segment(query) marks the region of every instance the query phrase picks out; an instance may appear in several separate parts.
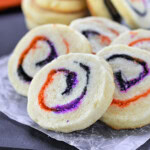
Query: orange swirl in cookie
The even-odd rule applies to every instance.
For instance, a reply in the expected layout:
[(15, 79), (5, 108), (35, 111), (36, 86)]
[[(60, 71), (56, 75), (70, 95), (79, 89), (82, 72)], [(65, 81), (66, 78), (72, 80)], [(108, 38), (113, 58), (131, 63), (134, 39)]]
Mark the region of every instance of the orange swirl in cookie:
[(56, 76), (62, 73), (65, 74), (66, 78), (67, 87), (66, 88), (61, 94), (62, 95), (70, 95), (73, 88), (75, 88), (78, 83), (77, 77), (77, 73), (64, 68), (59, 69), (55, 70), (51, 70), (48, 75), (46, 80), (41, 89), (38, 96), (38, 101), (39, 105), (43, 110), (51, 112), (51, 111), (59, 114), (60, 113), (65, 113), (71, 110), (77, 109), (77, 108), (81, 102), (81, 101), (85, 96), (87, 92), (87, 87), (89, 82), (90, 68), (87, 66), (81, 63), (77, 63), (77, 65), (83, 69), (86, 73), (86, 84), (83, 89), (83, 90), (79, 96), (75, 99), (68, 103), (63, 105), (59, 105), (52, 107), (50, 107), (46, 106), (45, 101), (45, 92), (48, 87), (52, 84)]
[[(18, 70), (17, 68), (18, 75), (21, 79), (27, 82), (31, 82), (31, 81), (33, 77), (29, 76), (25, 71), (26, 70), (24, 70), (22, 65), (23, 65), (24, 60), (28, 54), (31, 50), (33, 51), (37, 50), (37, 43), (40, 41), (44, 42), (49, 46), (50, 50), (49, 54), (48, 54), (47, 58), (44, 58), (46, 59), (40, 61), (35, 64), (36, 67), (42, 67), (53, 60), (58, 57), (58, 55), (56, 49), (54, 45), (47, 37), (43, 36), (36, 36), (31, 42), (27, 48), (23, 51), (19, 59), (18, 64)], [(66, 47), (66, 54), (68, 54), (70, 52), (69, 47), (69, 43), (63, 38), (62, 37), (63, 42)]]
[(23, 51), (19, 59), (18, 63), (18, 67), (17, 72), (19, 77), (23, 80), (27, 82), (31, 82), (32, 78), (32, 77), (29, 76), (24, 70), (22, 65), (24, 60), (30, 51), (31, 50), (36, 50), (36, 48), (37, 42), (41, 41), (46, 42), (49, 46), (51, 50), (51, 51), (46, 59), (43, 60), (36, 63), (35, 66), (40, 67), (42, 67), (54, 59), (58, 57), (58, 55), (55, 48), (54, 44), (47, 38), (44, 36), (36, 36), (31, 42), (27, 48)]
[(135, 96), (134, 97), (123, 101), (118, 99), (113, 99), (111, 106), (112, 105), (116, 105), (123, 108), (128, 106), (129, 104), (130, 106), (130, 103), (137, 101), (141, 98), (148, 96), (150, 94), (150, 90), (149, 88), (146, 92), (139, 95)]
[(132, 43), (127, 44), (130, 46), (134, 46), (140, 43), (149, 42), (150, 42), (150, 38), (142, 38), (137, 40), (130, 42)]

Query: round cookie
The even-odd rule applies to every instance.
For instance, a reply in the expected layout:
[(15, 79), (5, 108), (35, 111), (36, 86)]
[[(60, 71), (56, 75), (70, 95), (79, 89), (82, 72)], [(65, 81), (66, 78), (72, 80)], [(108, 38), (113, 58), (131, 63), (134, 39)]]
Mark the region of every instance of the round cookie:
[(111, 45), (122, 44), (127, 45), (133, 47), (135, 47), (150, 51), (150, 32), (149, 30), (139, 29), (138, 30), (130, 31), (126, 32), (122, 34), (117, 38), (113, 41)]
[(150, 5), (150, 1), (148, 0), (111, 0), (114, 5), (119, 12), (120, 14), (130, 27), (135, 28), (141, 27), (142, 28), (150, 28), (150, 18), (149, 20), (150, 14), (150, 9), (149, 11)]
[(146, 125), (150, 123), (150, 83), (150, 53), (144, 50), (123, 45), (115, 45), (106, 48), (101, 51), (97, 55), (104, 58), (111, 66), (113, 70), (115, 80), (115, 84), (116, 86), (113, 100), (110, 106), (106, 112), (101, 119), (103, 122), (115, 129), (125, 129), (138, 128)]
[(47, 9), (52, 10), (57, 12), (66, 13), (73, 13), (85, 10), (87, 8), (86, 5), (86, 0), (36, 0), (35, 2), (41, 7)]
[(121, 19), (119, 14), (117, 12), (115, 8), (111, 2), (110, 0), (87, 0), (88, 7), (92, 15), (95, 16), (105, 17), (111, 19), (115, 19), (113, 20), (119, 21)]
[(80, 12), (74, 13), (59, 13), (52, 11), (47, 10), (42, 8), (37, 5), (36, 6), (35, 0), (23, 0), (22, 5), (22, 9), (24, 13), (24, 14), (26, 17), (31, 19), (39, 25), (51, 23), (55, 23), (66, 24), (66, 25), (71, 24), (69, 23), (75, 19), (83, 17), (87, 15), (87, 11), (85, 10)]
[(112, 71), (110, 67), (106, 62), (106, 61), (94, 55), (88, 54), (68, 54), (70, 55), (61, 56), (55, 60), (51, 63), (47, 65), (37, 73), (30, 86), (28, 96), (28, 105), (27, 107), (28, 113), (32, 120), (34, 120), (37, 124), (46, 129), (51, 130), (62, 132), (70, 132), (87, 128), (98, 120), (105, 112), (111, 103), (115, 87), (113, 77)]
[(26, 96), (27, 94), (30, 83), (35, 74), (45, 65), (50, 62), (54, 59), (61, 55), (62, 55), (70, 53), (91, 53), (91, 47), (87, 39), (82, 35), (76, 31), (64, 25), (43, 25), (32, 30), (24, 36), (20, 42), (17, 45), (9, 61), (8, 66), (8, 72), (9, 78), (12, 84), (16, 91), (22, 95)]
[(75, 29), (81, 33), (88, 39), (92, 46), (94, 54), (101, 50), (103, 48), (111, 44), (112, 41), (116, 38), (122, 33), (129, 30), (128, 28), (115, 22), (105, 18), (97, 17), (89, 17), (82, 19), (78, 19), (72, 22), (70, 26), (71, 27)]

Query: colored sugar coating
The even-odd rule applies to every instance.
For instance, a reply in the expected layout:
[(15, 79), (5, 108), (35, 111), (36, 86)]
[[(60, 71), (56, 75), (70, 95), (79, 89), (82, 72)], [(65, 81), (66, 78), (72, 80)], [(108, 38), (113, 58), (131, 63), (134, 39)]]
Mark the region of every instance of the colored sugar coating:
[(67, 83), (67, 87), (63, 93), (61, 94), (64, 95), (69, 95), (72, 90), (78, 82), (77, 79), (77, 74), (74, 72), (72, 72), (68, 71), (70, 70), (64, 69), (53, 70), (48, 74), (47, 79), (40, 91), (39, 94), (38, 98), (39, 104), (41, 108), (47, 111), (52, 111), (59, 114), (60, 113), (65, 113), (71, 110), (72, 110), (76, 109), (79, 105), (81, 101), (84, 97), (86, 94), (87, 90), (87, 86), (89, 82), (90, 68), (84, 64), (75, 62), (76, 63), (86, 72), (86, 84), (82, 92), (79, 97), (67, 104), (49, 108), (49, 107), (46, 106), (44, 100), (45, 102), (45, 97), (44, 95), (45, 91), (48, 87), (53, 82), (55, 75), (59, 72), (67, 74), (66, 77), (67, 77), (66, 81)]
[(138, 83), (143, 79), (149, 74), (149, 68), (147, 66), (146, 62), (144, 62), (144, 61), (130, 56), (125, 54), (117, 54), (113, 55), (108, 58), (107, 57), (107, 61), (112, 61), (116, 59), (125, 59), (129, 61), (133, 61), (131, 62), (141, 65), (143, 69), (141, 73), (137, 76), (139, 77), (129, 80), (127, 80), (123, 79), (123, 73), (120, 71), (114, 73), (115, 78), (119, 86), (120, 90), (121, 91), (125, 92), (130, 88)]
[[(146, 0), (139, 0), (139, 1), (127, 0), (128, 3), (131, 8), (135, 13), (138, 14), (139, 16), (143, 17), (147, 15), (147, 9), (149, 8), (147, 6)], [(143, 5), (144, 8), (144, 11), (142, 12), (133, 6), (134, 3), (137, 3), (138, 2), (138, 3), (141, 3), (141, 5)], [(128, 1), (132, 1), (132, 3)], [(132, 4), (133, 3), (133, 4)], [(140, 4), (139, 4), (140, 5)]]
[(47, 38), (43, 36), (38, 36), (36, 37), (32, 40), (30, 44), (27, 48), (27, 49), (24, 50), (19, 59), (18, 68), (17, 70), (18, 74), (18, 75), (20, 78), (21, 79), (27, 82), (31, 82), (32, 78), (32, 77), (29, 76), (24, 70), (22, 65), (24, 60), (28, 54), (31, 49), (36, 50), (36, 46), (37, 42), (41, 41), (46, 42), (49, 46), (51, 50), (51, 51), (47, 58), (46, 59), (36, 63), (35, 66), (38, 67), (42, 67), (53, 60), (54, 59), (58, 57), (58, 55), (56, 51), (55, 47), (51, 41)]

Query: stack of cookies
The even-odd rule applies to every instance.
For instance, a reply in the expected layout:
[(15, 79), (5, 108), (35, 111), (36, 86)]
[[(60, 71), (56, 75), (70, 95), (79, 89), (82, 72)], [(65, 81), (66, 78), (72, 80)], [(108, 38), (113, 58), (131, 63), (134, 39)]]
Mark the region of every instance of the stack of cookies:
[(87, 3), (90, 11), (93, 16), (99, 16), (104, 17), (118, 21), (122, 20), (121, 19), (125, 20), (126, 24), (132, 28), (144, 28), (149, 29), (150, 25), (150, 18), (149, 20), (150, 12), (150, 1), (148, 0), (87, 0)]
[(87, 128), (98, 120), (100, 120), (109, 126), (115, 129), (132, 129), (142, 127), (150, 123), (150, 47), (150, 31), (141, 29), (132, 31), (125, 27), (107, 19), (96, 17), (89, 17), (84, 19), (78, 19), (72, 22), (70, 26), (55, 24), (44, 25), (36, 28), (28, 32), (17, 45), (8, 63), (8, 76), (11, 83), (15, 90), (20, 94), (28, 97), (27, 111), (31, 119), (40, 126), (45, 129), (67, 133)]
[(39, 25), (51, 23), (69, 24), (72, 20), (83, 17), (87, 15), (86, 1), (84, 0), (23, 0), (22, 2), (22, 6), (23, 12), (26, 18), (26, 22), (29, 29), (33, 28)]

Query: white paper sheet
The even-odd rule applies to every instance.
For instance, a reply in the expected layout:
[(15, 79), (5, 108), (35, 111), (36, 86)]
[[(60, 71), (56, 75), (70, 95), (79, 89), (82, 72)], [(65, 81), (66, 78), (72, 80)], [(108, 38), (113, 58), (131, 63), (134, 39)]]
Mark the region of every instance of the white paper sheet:
[(0, 111), (2, 112), (10, 118), (16, 121), (29, 126), (36, 129), (57, 140), (66, 142), (67, 143), (76, 147), (81, 150), (122, 150), (120, 149), (127, 150), (134, 150), (147, 141), (150, 137), (150, 125), (142, 128), (141, 129), (129, 130), (116, 131), (108, 127), (99, 121), (89, 128), (85, 129), (86, 130), (71, 133), (67, 134), (59, 133), (54, 132), (45, 130), (41, 128), (30, 119), (27, 113), (26, 109), (27, 99), (24, 97), (17, 94), (12, 87), (8, 79), (7, 70), (7, 64), (9, 56), (7, 56), (0, 59)]

